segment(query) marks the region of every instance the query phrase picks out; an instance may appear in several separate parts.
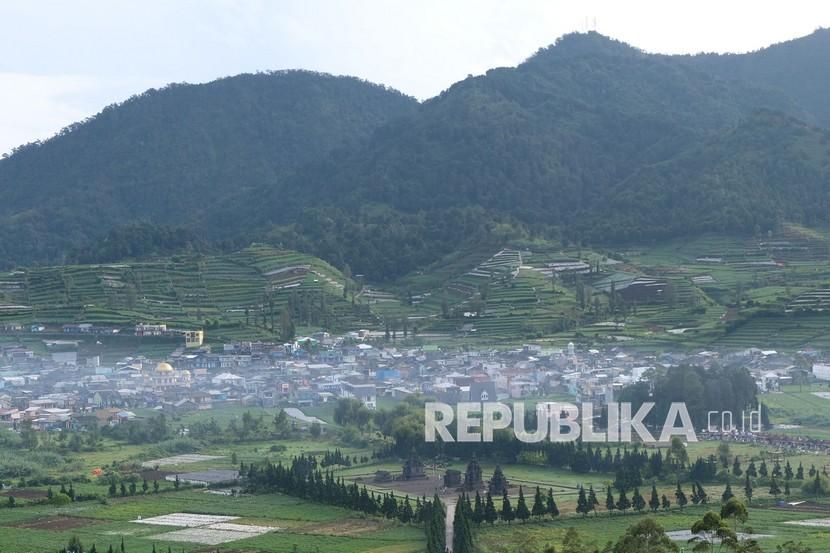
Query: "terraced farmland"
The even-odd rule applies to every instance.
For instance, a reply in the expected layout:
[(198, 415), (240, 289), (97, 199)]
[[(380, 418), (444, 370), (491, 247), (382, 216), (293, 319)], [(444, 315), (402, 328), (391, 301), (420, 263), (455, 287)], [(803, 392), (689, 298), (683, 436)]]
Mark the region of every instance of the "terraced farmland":
[[(39, 323), (49, 325), (84, 322), (100, 325), (127, 326), (140, 322), (164, 322), (171, 326), (200, 327), (210, 323), (224, 335), (233, 335), (236, 329), (248, 338), (271, 324), (271, 313), (286, 309), (292, 297), (300, 298), (293, 307), (301, 325), (306, 321), (333, 328), (346, 328), (377, 323), (370, 311), (360, 304), (354, 305), (344, 299), (342, 294), (344, 278), (339, 271), (317, 258), (264, 245), (254, 245), (237, 253), (214, 256), (181, 256), (153, 261), (111, 264), (36, 268), (0, 274), (0, 322)], [(261, 330), (241, 328), (258, 325)], [(308, 313), (316, 313), (313, 322)]]

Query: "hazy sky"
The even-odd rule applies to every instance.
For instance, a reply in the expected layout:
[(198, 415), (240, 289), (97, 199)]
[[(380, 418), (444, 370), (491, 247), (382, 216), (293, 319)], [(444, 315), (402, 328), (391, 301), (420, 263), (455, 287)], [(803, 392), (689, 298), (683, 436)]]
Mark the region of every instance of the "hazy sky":
[(106, 105), (172, 81), (203, 82), (228, 75), (259, 70), (298, 68), (353, 75), (388, 85), (421, 99), (433, 96), (456, 81), (495, 66), (515, 65), (566, 32), (593, 29), (648, 51), (670, 53), (743, 52), (807, 34), (819, 26), (830, 27), (830, 3), (819, 0), (693, 0), (536, 0), (197, 0), (75, 1), (0, 0), (0, 149), (0, 153), (31, 140), (48, 137), (67, 124), (97, 113)]

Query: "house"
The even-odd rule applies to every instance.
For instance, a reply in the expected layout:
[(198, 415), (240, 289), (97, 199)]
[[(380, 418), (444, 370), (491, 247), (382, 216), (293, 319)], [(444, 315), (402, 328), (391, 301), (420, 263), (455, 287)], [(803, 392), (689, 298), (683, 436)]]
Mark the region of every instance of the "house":
[(224, 372), (212, 378), (211, 381), (212, 384), (218, 386), (225, 386), (244, 387), (246, 383), (245, 378), (228, 372)]
[(167, 324), (144, 324), (142, 323), (135, 326), (135, 336), (164, 336), (167, 332)]
[(376, 409), (377, 389), (374, 384), (356, 384), (346, 383), (343, 388), (343, 392), (346, 397), (351, 397), (360, 400), (368, 409)]

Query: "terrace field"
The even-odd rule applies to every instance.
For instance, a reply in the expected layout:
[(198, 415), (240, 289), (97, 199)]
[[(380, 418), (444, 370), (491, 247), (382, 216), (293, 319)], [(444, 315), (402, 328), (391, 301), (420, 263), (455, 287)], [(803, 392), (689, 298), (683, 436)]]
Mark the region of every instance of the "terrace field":
[[(396, 341), (458, 345), (471, 340), (481, 343), (608, 344), (665, 349), (719, 347), (732, 349), (758, 346), (792, 349), (830, 346), (830, 232), (786, 223), (778, 232), (759, 236), (704, 235), (696, 238), (606, 249), (566, 245), (544, 240), (513, 240), (500, 250), (480, 248), (454, 255), (394, 282), (366, 283), (358, 276), (349, 280), (336, 268), (315, 257), (256, 244), (236, 253), (217, 255), (184, 255), (161, 259), (108, 264), (21, 269), (0, 274), (0, 324), (24, 323), (23, 332), (10, 332), (22, 341), (54, 338), (62, 323), (82, 322), (128, 329), (137, 322), (163, 322), (174, 328), (205, 328), (208, 342), (279, 338), (280, 315), (288, 308), (299, 331), (370, 329), (380, 339), (386, 329)], [(138, 350), (162, 354), (171, 350), (169, 341), (106, 335), (96, 339), (109, 351), (124, 355)], [(622, 290), (638, 279), (659, 282), (660, 293), (653, 297), (626, 297)], [(575, 274), (551, 269), (561, 263), (582, 263), (587, 269)], [(47, 324), (47, 334), (29, 334), (29, 323)]]

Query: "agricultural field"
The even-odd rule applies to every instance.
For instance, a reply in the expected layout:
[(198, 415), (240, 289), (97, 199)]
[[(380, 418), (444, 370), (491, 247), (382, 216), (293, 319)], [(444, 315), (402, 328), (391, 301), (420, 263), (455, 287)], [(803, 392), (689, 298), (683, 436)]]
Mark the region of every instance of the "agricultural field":
[(204, 551), (205, 546), (268, 552), (313, 551), (353, 552), (380, 551), (415, 552), (420, 550), (423, 534), (421, 529), (386, 521), (356, 517), (352, 512), (275, 494), (260, 496), (231, 496), (215, 494), (207, 490), (186, 490), (138, 497), (109, 499), (106, 504), (91, 502), (75, 503), (65, 507), (35, 506), (1, 510), (0, 515), (0, 537), (5, 552), (56, 551), (75, 535), (88, 546), (95, 543), (98, 548), (112, 544), (118, 546), (123, 535), (127, 551), (150, 551), (155, 544), (157, 550)]
[[(741, 348), (760, 343), (787, 349), (830, 344), (830, 232), (786, 223), (777, 233), (752, 237), (710, 235), (689, 239), (608, 249), (568, 246), (543, 240), (517, 240), (500, 249), (479, 248), (451, 256), (396, 281), (379, 284), (349, 280), (336, 268), (315, 257), (256, 244), (236, 253), (209, 256), (185, 255), (148, 261), (92, 265), (21, 269), (0, 274), (0, 324), (36, 322), (56, 327), (64, 323), (81, 322), (128, 327), (138, 321), (165, 322), (174, 327), (207, 329), (207, 340), (217, 343), (238, 339), (273, 339), (272, 312), (277, 322), (291, 297), (296, 327), (302, 332), (323, 328), (336, 331), (369, 329), (381, 337), (387, 328), (398, 340), (456, 346), (468, 341), (504, 344), (535, 342), (559, 346), (571, 341), (667, 349), (708, 347)], [(170, 352), (170, 343), (108, 336), (99, 339), (107, 350), (126, 355), (137, 350), (159, 353)], [(653, 279), (667, 289), (656, 299), (629, 299), (623, 309), (610, 297), (637, 279)], [(571, 274), (550, 268), (563, 263), (583, 264), (588, 269)]]
[[(569, 528), (575, 528), (587, 543), (592, 543), (600, 547), (609, 541), (615, 541), (632, 525), (646, 516), (653, 516), (669, 533), (686, 531), (710, 509), (705, 506), (687, 506), (684, 510), (674, 509), (669, 512), (659, 512), (653, 515), (627, 514), (615, 514), (610, 516), (606, 513), (586, 516), (575, 515), (545, 522), (513, 523), (508, 530), (501, 524), (480, 529), (476, 534), (480, 550), (485, 553), (504, 553), (520, 551), (541, 551), (546, 545), (554, 545), (559, 551), (565, 531)], [(763, 508), (751, 508), (746, 527), (753, 529), (754, 533), (771, 536), (757, 539), (764, 551), (775, 551), (776, 545), (793, 540), (813, 547), (815, 551), (826, 551), (826, 528), (801, 526), (791, 522), (815, 519), (823, 516), (812, 513), (793, 513), (767, 506)], [(679, 540), (678, 545), (683, 547), (685, 540)]]
[[(376, 324), (376, 320), (366, 306), (347, 302), (343, 293), (345, 278), (338, 270), (317, 258), (264, 245), (254, 245), (233, 254), (210, 256), (180, 256), (154, 261), (22, 269), (0, 274), (0, 323), (39, 323), (54, 328), (67, 323), (80, 322), (103, 326), (128, 327), (138, 322), (162, 322), (173, 328), (208, 328), (208, 339), (219, 340), (269, 338), (273, 312), (277, 319), (292, 295), (303, 299), (296, 325), (325, 326), (342, 329)], [(105, 337), (116, 346), (119, 337)]]

